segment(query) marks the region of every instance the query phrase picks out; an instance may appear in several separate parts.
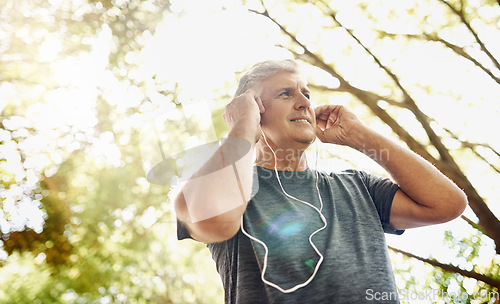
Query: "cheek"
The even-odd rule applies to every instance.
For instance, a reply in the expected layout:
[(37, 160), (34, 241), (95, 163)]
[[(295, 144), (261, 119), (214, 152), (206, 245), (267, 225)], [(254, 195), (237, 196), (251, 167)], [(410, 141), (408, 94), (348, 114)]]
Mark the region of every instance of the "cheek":
[(266, 112), (263, 114), (261, 114), (261, 118), (260, 125), (263, 127), (268, 127), (272, 126), (272, 122), (273, 120), (271, 119), (272, 115), (269, 115), (272, 113), (268, 113), (267, 109)]
[(314, 125), (312, 126), (316, 125), (316, 117), (315, 112), (313, 108), (311, 108), (310, 111), (310, 116), (312, 117), (313, 121), (312, 125)]
[(262, 115), (261, 113), (261, 124), (270, 125), (271, 125), (277, 121), (277, 112), (275, 108), (276, 107), (267, 107), (266, 109), (265, 107), (265, 111)]
[(269, 106), (264, 105), (266, 111), (262, 114), (261, 119), (261, 125), (269, 127), (274, 127), (283, 128), (283, 125), (286, 120), (286, 116), (289, 111), (289, 109), (280, 104), (275, 103), (272, 105), (267, 105)]
[(262, 129), (272, 140), (276, 138), (274, 137), (279, 135), (276, 134), (281, 134), (281, 131), (285, 129), (282, 123), (280, 125), (280, 120), (274, 115), (273, 114), (275, 113), (269, 113), (266, 111), (263, 116), (261, 120), (261, 127)]

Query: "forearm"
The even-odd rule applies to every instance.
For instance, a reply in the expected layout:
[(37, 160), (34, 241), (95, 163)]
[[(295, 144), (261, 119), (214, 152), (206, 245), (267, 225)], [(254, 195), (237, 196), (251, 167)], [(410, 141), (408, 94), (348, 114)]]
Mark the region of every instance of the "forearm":
[(370, 129), (360, 122), (353, 112), (339, 105), (325, 105), (315, 109), (317, 124), (317, 134), (321, 141), (349, 146), (364, 153), (382, 166), (390, 174), (401, 189), (396, 192), (392, 202), (390, 214), (390, 224), (396, 229), (403, 229), (446, 222), (460, 215), (466, 207), (467, 199), (464, 193), (454, 183), (428, 162), (418, 155)]
[(234, 125), (227, 137), (219, 148), (211, 157), (186, 183), (176, 199), (176, 212), (179, 219), (184, 222), (194, 238), (207, 243), (219, 241), (229, 238), (238, 231), (241, 217), (244, 212), (251, 193), (253, 172), (253, 153), (255, 142), (256, 126), (247, 121), (243, 120)]
[(368, 156), (373, 159), (389, 172), (395, 181), (408, 197), (420, 205), (438, 210), (447, 210), (455, 208), (460, 208), (465, 200), (465, 195), (454, 183), (427, 161), (418, 155), (368, 128), (362, 126), (351, 146), (364, 153)]

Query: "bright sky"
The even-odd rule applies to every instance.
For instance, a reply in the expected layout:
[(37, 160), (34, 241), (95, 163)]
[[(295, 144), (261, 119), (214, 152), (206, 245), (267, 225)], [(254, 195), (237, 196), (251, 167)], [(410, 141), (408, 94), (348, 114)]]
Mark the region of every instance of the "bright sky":
[[(287, 42), (276, 27), (262, 17), (249, 13), (246, 8), (230, 0), (205, 1), (201, 0), (172, 0), (173, 15), (168, 13), (153, 35), (145, 35), (146, 47), (138, 54), (130, 52), (126, 57), (127, 63), (141, 62), (140, 70), (133, 77), (147, 79), (154, 75), (167, 83), (177, 83), (181, 92), (178, 98), (185, 107), (185, 116), (196, 115), (205, 124), (208, 133), (203, 140), (193, 138), (189, 146), (194, 146), (217, 139), (212, 129), (209, 114), (226, 82), (235, 85), (235, 73), (256, 62), (267, 59), (290, 58), (288, 53), (274, 44)], [(417, 46), (401, 55), (396, 44), (394, 48), (379, 49), (379, 54), (388, 61), (396, 72), (411, 70), (402, 81), (406, 84), (419, 83), (422, 79), (450, 90), (467, 101), (458, 106), (454, 99), (442, 95), (430, 97), (425, 94), (425, 89), (416, 89), (412, 92), (417, 100), (422, 100), (422, 110), (451, 128), (467, 124), (462, 136), (481, 142), (488, 142), (500, 151), (498, 129), (486, 124), (500, 120), (499, 107), (491, 102), (500, 100), (500, 90), (486, 79), (483, 74), (470, 67), (465, 76), (463, 68), (448, 53), (424, 46)], [(59, 72), (58, 80), (62, 87), (72, 83), (72, 88), (55, 90), (49, 97), (48, 104), (33, 104), (26, 113), (26, 120), (42, 129), (54, 129), (69, 122), (81, 130), (81, 138), (89, 137), (96, 122), (92, 114), (99, 88), (123, 88), (105, 92), (108, 102), (126, 107), (139, 105), (143, 96), (141, 92), (118, 82), (106, 68), (107, 60), (111, 45), (111, 31), (105, 27), (95, 41), (92, 53), (53, 64)], [(449, 251), (443, 250), (442, 237), (443, 230), (452, 229), (458, 238), (463, 232), (461, 219), (450, 223), (433, 227), (410, 230), (400, 237), (388, 237), (388, 242), (393, 246), (424, 256), (432, 255), (444, 261), (449, 260)], [(354, 49), (353, 56), (347, 56), (341, 45), (348, 39), (341, 30), (321, 33), (336, 43), (322, 43), (321, 47), (327, 54), (324, 59), (336, 60), (336, 66), (355, 85), (368, 89), (376, 86), (373, 80), (381, 77), (380, 70), (360, 68), (371, 60), (358, 62), (362, 52)], [(151, 127), (149, 121), (157, 119), (176, 119), (171, 103), (165, 103), (164, 96), (152, 94), (151, 104), (140, 109), (144, 116), (134, 116), (114, 128), (125, 129), (127, 124), (142, 125), (146, 129)], [(337, 8), (343, 11), (338, 17), (340, 21), (357, 28), (357, 32), (364, 41), (369, 42), (375, 38), (366, 30), (371, 22), (360, 17), (357, 1), (336, 1)], [(499, 181), (483, 178), (484, 165), (478, 162), (467, 165), (467, 172), (473, 181), (490, 200), (490, 206), (496, 206), (496, 214), (500, 214), (500, 193), (494, 191)], [(113, 147), (113, 134), (109, 132), (101, 136), (94, 145), (94, 153), (103, 157), (104, 161), (121, 166), (119, 150)], [(62, 156), (41, 154), (26, 161), (39, 171), (51, 163), (60, 163)], [(399, 7), (409, 6), (410, 2), (393, 0), (373, 3), (371, 7), (373, 15), (382, 15), (384, 6)], [(396, 26), (392, 23), (380, 25), (388, 31), (416, 30), (418, 26), (402, 16)], [(28, 207), (39, 202), (22, 201), (24, 215), (32, 213), (31, 225), (39, 230), (43, 216)], [(42, 57), (49, 61), (59, 52), (61, 44), (55, 40), (42, 47)], [(307, 68), (308, 77), (321, 84), (336, 84), (335, 79)], [(321, 24), (311, 22), (301, 22), (301, 33), (319, 33)], [(6, 106), (1, 102), (13, 97), (8, 84), (1, 84), (0, 92), (0, 107)], [(335, 170), (347, 164), (321, 160), (319, 170)], [(16, 161), (7, 162), (5, 169), (22, 179), (24, 170), (16, 167)], [(155, 222), (154, 210), (149, 210), (142, 220), (145, 227)], [(275, 11), (286, 22), (290, 22), (297, 12)], [(462, 32), (445, 33), (457, 43), (465, 43)], [(17, 159), (13, 147), (2, 146), (1, 154), (11, 155), (10, 159)], [(372, 126), (383, 133), (393, 136), (378, 122)], [(410, 120), (412, 115), (403, 113), (397, 119), (402, 122)], [(489, 249), (482, 255), (487, 262), (495, 253)], [(312, 9), (305, 9), (302, 14), (314, 17), (317, 12)], [(318, 37), (302, 34), (299, 38), (306, 42)], [(34, 147), (45, 142), (39, 138), (31, 138)], [(433, 16), (435, 23), (443, 23), (441, 14)], [(15, 199), (20, 193), (4, 193)], [(5, 199), (4, 210), (13, 203)], [(247, 1), (257, 8), (259, 1)], [(11, 124), (29, 124), (23, 120)], [(463, 77), (450, 77), (450, 72)], [(55, 145), (44, 144), (47, 150)], [(8, 227), (5, 222), (0, 222), (2, 228)], [(475, 218), (469, 210), (466, 215)], [(153, 159), (146, 167), (154, 165)], [(495, 50), (500, 53), (498, 44)], [(0, 209), (0, 221), (3, 217)]]

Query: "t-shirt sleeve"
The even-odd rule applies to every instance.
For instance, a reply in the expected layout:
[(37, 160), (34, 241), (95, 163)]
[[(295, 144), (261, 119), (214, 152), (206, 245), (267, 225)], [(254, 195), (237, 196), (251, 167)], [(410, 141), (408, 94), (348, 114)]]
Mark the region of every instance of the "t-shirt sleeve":
[(381, 220), (382, 226), (385, 233), (400, 235), (405, 231), (403, 230), (394, 230), (390, 224), (390, 213), (393, 201), (395, 194), (399, 188), (398, 185), (388, 178), (384, 178), (377, 176), (361, 171), (359, 171), (366, 185), (374, 203)]
[(178, 219), (177, 220), (177, 239), (179, 240), (188, 239), (192, 239), (192, 238), (184, 224)]

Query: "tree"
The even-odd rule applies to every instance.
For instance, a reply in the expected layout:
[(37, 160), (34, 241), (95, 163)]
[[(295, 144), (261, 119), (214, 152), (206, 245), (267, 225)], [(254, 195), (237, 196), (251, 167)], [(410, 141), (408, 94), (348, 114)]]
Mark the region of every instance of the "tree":
[[(272, 7), (261, 1), (261, 7), (251, 10), (279, 27), (288, 40), (282, 47), (287, 49), (297, 58), (331, 75), (338, 83), (337, 87), (319, 83), (312, 83), (315, 89), (340, 95), (346, 93), (360, 102), (389, 127), (396, 136), (411, 149), (433, 164), (467, 193), (470, 208), (477, 219), (462, 216), (465, 225), (469, 225), (476, 242), (472, 242), (468, 239), (455, 239), (450, 231), (449, 239), (452, 246), (458, 246), (462, 248), (457, 254), (469, 263), (474, 263), (481, 245), (478, 240), (486, 237), (494, 241), (497, 256), (486, 269), (473, 268), (467, 271), (458, 266), (421, 257), (393, 248), (393, 251), (424, 261), (438, 268), (441, 275), (435, 279), (443, 286), (448, 286), (451, 280), (456, 280), (463, 290), (463, 277), (470, 277), (479, 281), (475, 291), (497, 291), (500, 286), (500, 278), (496, 262), (500, 253), (500, 221), (490, 207), (499, 196), (493, 196), (489, 188), (467, 173), (472, 163), (487, 166), (481, 174), (486, 174), (498, 184), (500, 157), (498, 141), (488, 144), (485, 137), (476, 140), (474, 135), (465, 130), (466, 126), (441, 121), (443, 107), (436, 111), (431, 103), (446, 102), (455, 107), (477, 107), (485, 111), (499, 111), (494, 99), (499, 97), (500, 53), (495, 43), (500, 36), (496, 28), (498, 21), (498, 5), (493, 1), (449, 1), (441, 0), (405, 2), (401, 5), (379, 1), (317, 1), (308, 2), (298, 1), (288, 7), (283, 3), (275, 3)], [(434, 60), (428, 57), (413, 58), (430, 70), (419, 74), (419, 80), (410, 75), (418, 70), (416, 66), (400, 65), (409, 56), (418, 56), (412, 49), (427, 50), (427, 56), (449, 57), (457, 66), (458, 75), (445, 64), (435, 69), (425, 63)], [(477, 85), (487, 94), (477, 94), (475, 100), (469, 102), (466, 90), (458, 90), (448, 81), (431, 82), (426, 79), (436, 80), (431, 73), (437, 73), (449, 80)], [(369, 83), (355, 78), (362, 76), (359, 70), (377, 78)], [(357, 54), (355, 64), (345, 54)], [(304, 19), (297, 18), (297, 11), (303, 12)], [(306, 23), (312, 18), (316, 20), (314, 26)], [(460, 39), (451, 34), (456, 32), (461, 33)], [(475, 78), (468, 78), (466, 73), (473, 73)], [(466, 254), (471, 246), (474, 252)], [(397, 47), (397, 52), (387, 51)], [(287, 19), (293, 13), (295, 18)]]
[[(146, 124), (153, 94), (159, 94), (175, 107), (175, 92), (168, 90), (150, 74), (134, 77), (140, 63), (133, 60), (168, 10), (169, 1), (132, 1), (92, 1), (55, 3), (47, 1), (5, 1), (0, 12), (7, 27), (2, 27), (2, 54), (0, 58), (0, 93), (3, 99), (1, 105), (0, 138), (2, 146), (0, 164), (1, 179), (0, 224), (1, 231), (0, 272), (0, 303), (110, 303), (210, 303), (217, 302), (221, 295), (221, 288), (213, 283), (214, 269), (198, 243), (181, 247), (175, 241), (175, 219), (167, 201), (170, 188), (150, 185), (145, 178), (140, 142), (141, 128)], [(200, 129), (197, 123), (173, 121), (167, 126), (181, 136)], [(187, 275), (195, 270), (211, 274), (194, 278)], [(202, 294), (195, 289), (204, 284), (208, 290)], [(68, 66), (77, 69), (79, 73), (68, 72)]]
[[(222, 289), (212, 261), (202, 244), (175, 241), (175, 217), (171, 210), (172, 187), (151, 185), (146, 181), (143, 164), (153, 165), (145, 139), (148, 132), (156, 146), (156, 133), (148, 128), (158, 110), (170, 118), (159, 121), (157, 134), (166, 151), (182, 151), (188, 143), (207, 141), (209, 131), (200, 121), (183, 116), (182, 88), (162, 74), (159, 67), (148, 69), (143, 62), (159, 24), (175, 10), (169, 1), (91, 1), (69, 2), (5, 0), (0, 10), (4, 26), (0, 29), (0, 111), (0, 173), (0, 226), (2, 239), (0, 257), (0, 303), (130, 302), (153, 303), (211, 303), (221, 301)], [(498, 201), (499, 144), (493, 132), (488, 132), (498, 115), (498, 106), (494, 103), (499, 97), (498, 37), (499, 7), (495, 1), (424, 0), (420, 1), (296, 1), (267, 2), (252, 7), (255, 14), (283, 33), (281, 47), (315, 69), (311, 81), (316, 100), (331, 99), (349, 104), (370, 126), (385, 125), (378, 130), (394, 137), (433, 163), (467, 192), (471, 208), (462, 219), (465, 233), (448, 232), (444, 238), (454, 256), (448, 260), (420, 256), (394, 247), (392, 256), (396, 276), (406, 289), (428, 286), (447, 292), (457, 290), (477, 293), (498, 291), (499, 267), (498, 211), (493, 203)], [(212, 113), (215, 134), (220, 137), (227, 129), (222, 120), (223, 105)], [(424, 282), (418, 282), (407, 261), (419, 261), (428, 274)], [(227, 87), (213, 94), (220, 96), (220, 105), (230, 99)], [(488, 263), (480, 262), (492, 247), (498, 254)], [(162, 41), (166, 49), (177, 47), (173, 42)], [(447, 107), (459, 111), (452, 114), (445, 111)], [(79, 73), (68, 73), (68, 66)]]

